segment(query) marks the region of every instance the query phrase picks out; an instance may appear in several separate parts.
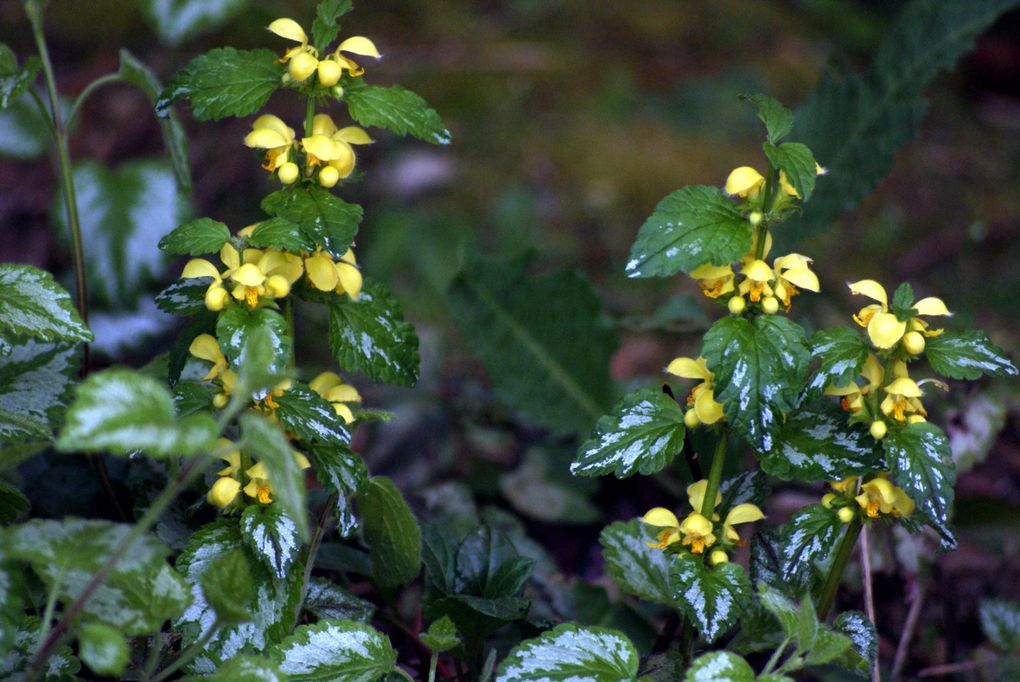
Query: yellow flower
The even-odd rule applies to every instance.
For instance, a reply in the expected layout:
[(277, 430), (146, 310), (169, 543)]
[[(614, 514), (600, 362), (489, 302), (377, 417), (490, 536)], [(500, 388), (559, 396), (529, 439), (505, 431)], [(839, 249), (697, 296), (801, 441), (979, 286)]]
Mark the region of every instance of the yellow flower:
[(313, 136), (329, 139), (336, 145), (336, 155), (329, 159), (322, 159), (328, 161), (328, 165), (337, 171), (338, 179), (349, 177), (355, 168), (356, 158), (352, 145), (361, 145), (372, 144), (373, 141), (364, 130), (356, 126), (350, 126), (338, 129), (330, 117), (325, 114), (317, 114), (313, 120)]
[[(740, 537), (733, 526), (756, 521), (764, 518), (763, 512), (755, 505), (748, 503), (743, 503), (735, 506), (729, 511), (723, 523), (725, 537), (732, 542), (740, 544)], [(703, 479), (689, 485), (687, 489), (689, 503), (694, 511), (703, 512), (704, 499), (708, 483), (707, 479)], [(719, 505), (723, 496), (717, 491), (715, 502), (712, 506), (713, 514), (713, 520), (718, 520), (718, 515), (714, 513), (714, 509)]]
[[(848, 285), (853, 294), (865, 296), (878, 302), (863, 307), (852, 318), (861, 326), (867, 328), (869, 338), (876, 347), (882, 349), (892, 348), (904, 335), (908, 330), (917, 331), (928, 336), (939, 335), (943, 330), (927, 330), (928, 323), (915, 317), (907, 322), (899, 320), (894, 313), (889, 312), (888, 298), (885, 289), (875, 280), (865, 279)], [(942, 300), (935, 297), (927, 297), (911, 304), (911, 308), (916, 309), (919, 315), (932, 316), (944, 316), (950, 313)]]
[(348, 249), (340, 261), (334, 262), (331, 256), (326, 252), (319, 250), (304, 260), (305, 271), (312, 286), (321, 291), (334, 291), (339, 294), (348, 293), (352, 299), (357, 300), (362, 288), (363, 280), (352, 249)]
[(213, 485), (207, 494), (207, 501), (211, 504), (221, 509), (230, 505), (236, 498), (241, 488), (241, 484), (234, 478), (230, 477), (220, 477)]
[(206, 290), (205, 299), (206, 307), (212, 311), (221, 311), (230, 297), (223, 284), (223, 280), (231, 275), (240, 265), (240, 256), (235, 248), (228, 242), (221, 248), (219, 255), (221, 260), (228, 268), (222, 272), (209, 260), (195, 258), (186, 263), (181, 275), (184, 279), (206, 277), (211, 277), (213, 281)]
[(264, 251), (257, 249), (246, 249), (244, 253), (244, 263), (230, 273), (230, 280), (237, 283), (232, 292), (234, 298), (245, 303), (251, 308), (256, 307), (262, 297), (281, 298), (289, 294), (292, 284), (299, 279), (303, 271), (300, 257), (271, 249)]
[(241, 455), (240, 451), (233, 442), (225, 438), (218, 438), (215, 444), (216, 450), (232, 448), (224, 454), (219, 454), (218, 457), (226, 462), (228, 466), (217, 472), (217, 476), (224, 476), (237, 477), (241, 464)]
[[(270, 504), (272, 500), (273, 487), (270, 481), (268, 470), (261, 461), (246, 470), (245, 474), (250, 479), (243, 489), (245, 494), (263, 504)], [(300, 469), (304, 470), (310, 467), (310, 463), (303, 453), (292, 451), (293, 456)]]
[(843, 410), (853, 413), (861, 409), (863, 405), (863, 398), (873, 393), (875, 389), (879, 387), (884, 379), (884, 370), (876, 357), (870, 354), (862, 369), (862, 376), (866, 381), (865, 385), (861, 386), (855, 382), (839, 387), (831, 385), (825, 388), (824, 394), (837, 396), (841, 397), (840, 405)]
[(741, 272), (744, 277), (738, 288), (740, 294), (747, 297), (753, 302), (759, 302), (763, 297), (772, 297), (774, 292), (769, 283), (773, 278), (775, 274), (772, 268), (762, 259), (746, 260), (741, 266)]
[[(327, 58), (339, 66), (341, 72), (346, 70), (353, 78), (363, 76), (364, 68), (352, 59), (340, 53), (347, 52), (363, 56), (367, 56), (377, 59), (382, 57), (371, 40), (362, 36), (353, 36), (341, 42), (332, 55)], [(322, 76), (320, 71), (320, 82), (322, 82)], [(328, 85), (324, 81), (322, 85)]]
[(713, 298), (732, 292), (734, 288), (734, 273), (731, 265), (717, 266), (707, 263), (691, 271), (690, 276), (699, 281), (699, 285), (704, 295)]
[(726, 194), (733, 196), (738, 196), (743, 198), (756, 195), (759, 189), (765, 183), (765, 178), (757, 171), (753, 168), (746, 166), (735, 168), (730, 174), (726, 181), (724, 190)]
[(336, 413), (344, 419), (345, 423), (350, 424), (355, 420), (352, 410), (346, 403), (360, 403), (362, 399), (356, 388), (343, 382), (340, 376), (331, 372), (323, 372), (317, 376), (309, 383), (309, 387), (326, 400), (331, 403)]
[(878, 518), (880, 514), (890, 514), (895, 517), (908, 516), (913, 512), (915, 504), (902, 489), (894, 485), (881, 475), (861, 485), (861, 493), (854, 499), (869, 518)]
[(202, 377), (201, 381), (210, 381), (220, 376), (224, 371), (228, 370), (228, 362), (221, 350), (216, 338), (209, 334), (205, 333), (198, 336), (193, 340), (189, 347), (189, 353), (196, 357), (213, 363), (208, 373)]
[(907, 415), (915, 414), (926, 418), (927, 413), (919, 399), (923, 394), (919, 383), (906, 376), (898, 376), (888, 385), (883, 388), (887, 395), (880, 405), (883, 415), (890, 416), (897, 421), (903, 422), (907, 420)]
[(297, 47), (289, 48), (279, 62), (288, 64), (288, 72), (293, 81), (302, 82), (318, 70), (318, 51), (308, 43), (308, 38), (305, 32), (297, 22), (288, 18), (282, 18), (272, 21), (267, 29), (271, 32), (288, 40), (300, 43)]
[(247, 147), (266, 150), (265, 161), (262, 167), (271, 172), (277, 170), (290, 161), (290, 151), (294, 144), (295, 136), (295, 131), (274, 115), (265, 114), (259, 117), (252, 124), (252, 130), (244, 139), (244, 143)]
[(839, 481), (830, 483), (830, 486), (836, 491), (844, 495), (855, 491), (858, 479), (856, 476), (850, 476)]
[(775, 278), (774, 283), (774, 294), (783, 304), (788, 312), (791, 306), (790, 301), (792, 296), (799, 295), (799, 288), (816, 292), (820, 290), (818, 278), (810, 269), (809, 265), (813, 262), (809, 257), (794, 253), (775, 259), (773, 266)]
[(307, 35), (297, 22), (287, 18), (274, 20), (267, 29), (284, 38), (301, 44), (288, 50), (280, 60), (281, 63), (291, 62), (288, 68), (290, 75), (295, 81), (302, 82), (314, 73), (318, 71), (320, 84), (327, 88), (335, 85), (345, 69), (354, 77), (361, 76), (365, 71), (359, 64), (340, 53), (345, 52), (376, 58), (382, 58), (372, 40), (362, 36), (353, 36), (342, 41), (332, 55), (320, 61), (318, 51), (308, 43)]
[(687, 405), (693, 405), (694, 414), (700, 423), (713, 424), (724, 417), (723, 406), (715, 401), (713, 391), (713, 373), (708, 370), (704, 357), (699, 356), (696, 360), (685, 357), (679, 357), (671, 361), (666, 369), (667, 372), (681, 378), (700, 379), (702, 382), (693, 387), (687, 399)]
[(680, 540), (682, 546), (689, 546), (693, 554), (702, 554), (706, 547), (712, 546), (716, 540), (711, 522), (699, 513), (691, 512), (682, 522), (669, 510), (658, 506), (646, 513), (642, 519), (644, 523), (662, 528), (656, 536), (657, 542), (651, 542), (647, 543), (649, 547), (663, 549)]

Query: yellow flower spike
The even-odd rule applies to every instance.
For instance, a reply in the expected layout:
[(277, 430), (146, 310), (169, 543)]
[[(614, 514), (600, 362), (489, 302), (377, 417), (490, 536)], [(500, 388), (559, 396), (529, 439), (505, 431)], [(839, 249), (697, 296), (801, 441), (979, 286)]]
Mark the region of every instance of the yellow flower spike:
[[(893, 314), (889, 312), (888, 298), (885, 289), (878, 282), (869, 279), (847, 284), (852, 293), (866, 296), (878, 302), (862, 308), (853, 318), (860, 326), (867, 328), (869, 338), (876, 347), (882, 349), (891, 348), (903, 338), (908, 329), (920, 332), (927, 336), (934, 336), (940, 334), (942, 330), (927, 331), (927, 323), (922, 320), (914, 318), (906, 322), (900, 320)], [(916, 309), (919, 315), (937, 316), (952, 315), (940, 299), (933, 297), (927, 297), (913, 303), (910, 307)], [(915, 348), (919, 345), (912, 341)]]
[(725, 536), (730, 542), (740, 543), (740, 536), (734, 528), (735, 525), (754, 522), (764, 518), (763, 512), (755, 505), (748, 503), (743, 503), (733, 507), (727, 515), (723, 523)]
[(734, 291), (734, 273), (731, 265), (717, 266), (707, 263), (691, 271), (690, 276), (697, 280), (704, 295), (710, 298), (716, 298)]
[(326, 252), (319, 251), (304, 260), (304, 266), (307, 277), (313, 286), (320, 291), (333, 291), (336, 287), (338, 283), (338, 274), (334, 263), (331, 257)]
[(218, 342), (215, 337), (207, 333), (198, 335), (192, 342), (189, 347), (189, 353), (197, 358), (214, 363), (212, 367), (209, 371), (202, 379), (202, 381), (208, 381), (214, 379), (222, 374), (228, 367), (228, 363), (220, 348)]
[(303, 44), (307, 44), (308, 38), (305, 32), (297, 22), (288, 18), (279, 18), (270, 23), (266, 30), (286, 39)]
[(860, 494), (854, 499), (869, 518), (878, 518), (881, 513), (890, 513), (896, 499), (895, 486), (885, 478), (875, 478), (862, 485)]
[(280, 169), (290, 161), (289, 153), (295, 139), (295, 131), (274, 115), (265, 114), (255, 119), (252, 124), (252, 130), (244, 139), (244, 144), (250, 148), (266, 149), (265, 161), (262, 167), (271, 172)]
[(726, 181), (724, 190), (727, 195), (734, 196), (738, 196), (744, 198), (756, 194), (758, 190), (765, 182), (765, 178), (755, 169), (747, 166), (743, 166), (735, 169), (730, 173)]
[(705, 548), (714, 545), (716, 538), (712, 531), (713, 527), (712, 522), (697, 512), (692, 512), (680, 523), (679, 532), (682, 536), (681, 545), (690, 547), (692, 554), (703, 554)]
[(233, 503), (241, 489), (241, 484), (235, 479), (231, 477), (220, 477), (213, 485), (207, 493), (207, 501), (211, 504), (222, 509)]

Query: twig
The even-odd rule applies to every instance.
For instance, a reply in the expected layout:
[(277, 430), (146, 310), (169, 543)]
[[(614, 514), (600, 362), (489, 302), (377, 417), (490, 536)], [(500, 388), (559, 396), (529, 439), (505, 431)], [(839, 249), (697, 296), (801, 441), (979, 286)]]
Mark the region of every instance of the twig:
[[(865, 603), (866, 613), (877, 633), (877, 621), (875, 612), (872, 581), (872, 574), (870, 556), (869, 529), (865, 525), (861, 532), (861, 562), (863, 574)], [(877, 654), (872, 667), (871, 676), (872, 682), (880, 682), (879, 663), (879, 657)]]
[(992, 657), (978, 660), (951, 664), (947, 664), (929, 667), (918, 672), (918, 677), (931, 677), (954, 674), (980, 668), (998, 661), (996, 657)]
[(316, 556), (324, 536), (330, 517), (330, 510), (337, 504), (337, 494), (333, 493), (327, 500), (319, 516), (315, 531), (310, 544), (305, 564), (300, 598), (295, 607), (294, 622), (296, 626), (307, 594), (308, 587)]
[(892, 668), (891, 675), (894, 680), (899, 677), (906, 662), (912, 637), (916, 629), (925, 599), (926, 583), (915, 583), (916, 589), (896, 651)]

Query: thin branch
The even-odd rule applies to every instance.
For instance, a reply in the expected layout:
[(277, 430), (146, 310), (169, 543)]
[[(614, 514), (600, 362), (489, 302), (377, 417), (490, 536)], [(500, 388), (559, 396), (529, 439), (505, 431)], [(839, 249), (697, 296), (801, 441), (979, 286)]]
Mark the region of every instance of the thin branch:
[[(869, 527), (864, 526), (861, 533), (861, 562), (863, 574), (865, 603), (866, 613), (877, 633), (877, 623), (875, 611), (872, 581), (872, 573), (870, 557)], [(871, 672), (872, 682), (880, 682), (879, 658), (877, 654)]]
[(911, 641), (917, 626), (924, 603), (926, 592), (926, 583), (920, 582), (915, 584), (915, 592), (897, 648), (894, 659), (891, 675), (893, 679), (898, 679), (906, 662)]

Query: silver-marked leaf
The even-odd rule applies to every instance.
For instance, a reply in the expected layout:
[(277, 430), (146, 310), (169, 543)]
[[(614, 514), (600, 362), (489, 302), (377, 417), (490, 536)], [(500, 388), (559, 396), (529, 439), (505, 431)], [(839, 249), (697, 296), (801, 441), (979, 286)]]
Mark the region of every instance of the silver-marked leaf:
[(994, 599), (990, 598), (981, 600), (979, 612), (982, 631), (989, 640), (1003, 652), (1013, 652), (1020, 648), (1020, 603), (1003, 599)]
[(675, 599), (682, 613), (693, 622), (704, 639), (710, 643), (714, 641), (734, 625), (747, 605), (751, 595), (751, 584), (743, 568), (736, 563), (724, 563), (712, 568), (706, 566), (701, 556), (684, 553), (677, 556), (671, 567), (671, 582), (675, 588)]
[(794, 479), (803, 481), (840, 480), (852, 475), (859, 475), (875, 470), (880, 460), (880, 454), (867, 430), (856, 424), (847, 424), (847, 414), (829, 400), (819, 400), (797, 410), (790, 415), (782, 428), (778, 444), (773, 450), (757, 453), (763, 469), (770, 474), (786, 480)]
[(809, 340), (811, 355), (821, 360), (821, 366), (808, 385), (810, 389), (820, 391), (830, 385), (845, 386), (858, 378), (862, 368), (870, 353), (869, 347), (859, 333), (847, 327), (838, 327), (817, 331)]
[(270, 363), (259, 367), (258, 369), (273, 374), (283, 374), (290, 363), (293, 350), (293, 340), (286, 321), (278, 312), (268, 308), (250, 309), (242, 305), (232, 305), (219, 314), (216, 326), (216, 336), (223, 353), (232, 367), (244, 367), (247, 363), (248, 345), (256, 330), (260, 328), (270, 341), (273, 350)]
[(123, 672), (129, 657), (129, 651), (123, 635), (115, 628), (102, 623), (86, 623), (78, 629), (78, 651), (80, 659), (96, 674), (110, 676), (120, 676)]
[(788, 182), (796, 191), (804, 201), (808, 200), (813, 192), (817, 174), (815, 159), (810, 149), (802, 143), (790, 142), (774, 145), (767, 141), (764, 145), (764, 151), (771, 164), (784, 173)]
[(704, 654), (693, 661), (684, 678), (684, 682), (754, 682), (756, 678), (753, 669), (740, 655), (727, 651), (717, 651)]
[(311, 682), (328, 679), (333, 682), (374, 682), (393, 670), (396, 665), (397, 655), (386, 636), (369, 626), (351, 621), (324, 620), (312, 625), (300, 625), (292, 635), (270, 648), (270, 655), (277, 663), (279, 670), (292, 682)]
[(649, 475), (656, 473), (666, 466), (683, 448), (685, 430), (683, 421), (684, 412), (673, 398), (656, 389), (642, 389), (628, 394), (614, 407), (613, 412), (600, 418), (590, 439), (582, 444), (570, 469), (574, 475), (595, 476), (612, 473), (619, 479), (638, 473)]
[[(31, 661), (38, 648), (41, 625), (39, 617), (27, 616), (22, 619), (11, 634), (12, 640), (10, 649), (0, 660), (0, 679), (15, 680), (25, 679)], [(48, 682), (61, 682), (74, 678), (81, 668), (80, 660), (74, 656), (70, 646), (63, 645), (55, 648), (46, 663), (42, 677)]]
[(242, 433), (241, 447), (243, 452), (266, 467), (272, 486), (273, 503), (296, 524), (296, 532), (302, 540), (308, 540), (307, 513), (305, 502), (305, 492), (304, 475), (298, 464), (293, 451), (283, 431), (269, 419), (253, 413), (246, 413), (240, 418)]
[(316, 445), (309, 448), (308, 453), (312, 460), (316, 477), (327, 492), (337, 496), (336, 511), (338, 518), (338, 531), (342, 537), (348, 536), (357, 528), (357, 518), (354, 513), (352, 503), (355, 496), (364, 490), (368, 480), (367, 469), (360, 455), (343, 445)]
[(0, 345), (16, 343), (19, 338), (31, 338), (44, 341), (91, 342), (94, 336), (80, 317), (71, 300), (70, 294), (54, 280), (51, 274), (29, 265), (13, 264), (2, 264), (0, 268)]
[(168, 234), (161, 238), (158, 245), (160, 249), (169, 254), (197, 256), (217, 252), (230, 240), (230, 230), (224, 223), (208, 218), (199, 218), (180, 225)]
[(916, 504), (916, 510), (941, 535), (943, 545), (949, 548), (955, 547), (956, 542), (948, 523), (954, 496), (956, 473), (948, 440), (942, 430), (927, 421), (892, 430), (882, 441), (888, 466), (895, 481)]
[(389, 478), (383, 477), (373, 477), (369, 482), (359, 503), (363, 518), (365, 542), (371, 547), (372, 575), (378, 584), (385, 587), (395, 587), (409, 582), (418, 576), (421, 566), (421, 531), (417, 521), (400, 492)]
[(638, 278), (672, 276), (679, 272), (688, 273), (706, 263), (725, 265), (738, 261), (752, 246), (752, 226), (735, 207), (734, 202), (714, 186), (687, 186), (670, 194), (659, 203), (653, 213), (640, 228), (626, 265), (627, 277)]
[(401, 136), (409, 134), (416, 138), (429, 143), (444, 145), (451, 141), (451, 135), (437, 112), (428, 106), (425, 100), (415, 93), (398, 85), (386, 87), (366, 84), (361, 78), (345, 78), (343, 100), (348, 106), (351, 117), (360, 124), (367, 127), (383, 127)]
[(561, 624), (538, 637), (523, 642), (511, 650), (500, 666), (496, 678), (498, 682), (630, 682), (638, 677), (639, 657), (634, 646), (625, 635), (615, 630), (590, 626), (581, 627), (573, 624)]
[(716, 511), (723, 515), (738, 504), (750, 503), (760, 507), (764, 506), (767, 497), (770, 491), (767, 475), (759, 469), (745, 471), (721, 482), (719, 489), (721, 500)]
[(873, 625), (864, 613), (857, 611), (847, 611), (839, 614), (832, 624), (835, 629), (850, 639), (853, 648), (847, 652), (836, 662), (844, 667), (862, 672), (867, 672), (871, 670), (878, 652), (878, 637)]
[(762, 94), (751, 94), (749, 95), (741, 95), (740, 99), (750, 102), (757, 108), (759, 117), (766, 126), (769, 143), (776, 144), (792, 130), (794, 119), (793, 113), (776, 99)]
[(984, 332), (974, 331), (946, 331), (939, 335), (926, 340), (925, 355), (934, 370), (944, 376), (956, 379), (974, 380), (985, 374), (996, 376), (1017, 376), (1017, 370), (1004, 351), (990, 341)]
[(192, 455), (210, 448), (218, 432), (215, 421), (209, 414), (196, 414), (178, 420), (172, 396), (167, 388), (155, 379), (128, 369), (115, 368), (93, 374), (76, 388), (74, 401), (67, 411), (65, 423), (56, 442), (57, 449), (66, 452), (108, 452), (125, 456), (141, 449), (155, 456)]
[(368, 279), (357, 300), (350, 300), (345, 297), (334, 297), (329, 308), (329, 340), (333, 355), (340, 366), (346, 370), (360, 372), (373, 381), (391, 383), (404, 386), (413, 386), (419, 377), (420, 361), (418, 350), (418, 339), (413, 326), (404, 320), (401, 306), (384, 285)]
[(280, 424), (290, 433), (302, 441), (309, 443), (322, 443), (336, 445), (347, 445), (350, 441), (350, 433), (342, 417), (337, 414), (332, 405), (303, 383), (293, 382), (286, 392), (275, 399), (279, 407), (275, 411)]
[(209, 286), (213, 281), (212, 277), (200, 277), (196, 278), (181, 278), (172, 282), (154, 297), (158, 307), (164, 312), (172, 314), (190, 316), (202, 314), (208, 310), (205, 303), (205, 295)]
[(257, 559), (261, 561), (268, 571), (278, 578), (285, 578), (296, 559), (301, 546), (296, 524), (275, 505), (248, 505), (243, 511), (240, 521), (241, 534), (245, 545)]
[(794, 409), (810, 357), (802, 328), (787, 318), (775, 315), (764, 315), (751, 319), (730, 316), (717, 321), (705, 335), (703, 351), (708, 367), (714, 374), (714, 398), (723, 404), (727, 420), (759, 453), (768, 452), (777, 446), (784, 413)]
[(800, 509), (781, 529), (781, 556), (783, 579), (799, 585), (805, 585), (811, 574), (812, 568), (819, 562), (825, 559), (834, 548), (843, 525), (835, 511), (818, 504), (813, 504)]
[(236, 656), (225, 663), (211, 675), (203, 678), (209, 682), (288, 682), (289, 678), (282, 674), (276, 665), (267, 659), (255, 656)]
[(349, 620), (369, 624), (375, 612), (376, 608), (374, 604), (358, 597), (346, 589), (323, 578), (313, 577), (309, 582), (304, 604), (305, 609), (320, 619), (327, 620)]
[(261, 205), (266, 212), (296, 225), (302, 234), (315, 245), (319, 246), (337, 260), (343, 257), (353, 243), (364, 212), (359, 205), (347, 203), (325, 188), (303, 184), (275, 192), (264, 199)]
[(59, 424), (69, 401), (70, 390), (79, 366), (79, 354), (75, 347), (27, 341), (12, 348), (8, 355), (0, 355), (0, 444), (23, 444), (33, 441), (45, 444), (51, 440), (53, 431)]
[(193, 116), (199, 120), (215, 120), (230, 116), (246, 116), (260, 110), (272, 93), (281, 86), (286, 67), (278, 63), (276, 53), (266, 49), (244, 51), (226, 47), (215, 49), (194, 58), (172, 78), (155, 105), (157, 116), (168, 116), (170, 104), (181, 99), (190, 99)]
[(616, 522), (604, 528), (599, 538), (605, 563), (605, 571), (622, 590), (646, 600), (674, 607), (676, 587), (671, 578), (670, 568), (673, 558), (660, 549), (647, 546), (653, 535), (650, 528), (637, 519), (626, 522)]
[(42, 64), (39, 58), (34, 56), (26, 60), (24, 64), (19, 66), (15, 54), (6, 44), (0, 43), (0, 110), (6, 109), (31, 87)]
[(212, 32), (225, 25), (248, 6), (250, 0), (142, 0), (141, 5), (145, 20), (155, 31), (163, 43), (172, 46), (176, 46), (198, 36)]

